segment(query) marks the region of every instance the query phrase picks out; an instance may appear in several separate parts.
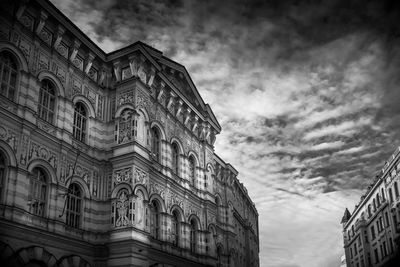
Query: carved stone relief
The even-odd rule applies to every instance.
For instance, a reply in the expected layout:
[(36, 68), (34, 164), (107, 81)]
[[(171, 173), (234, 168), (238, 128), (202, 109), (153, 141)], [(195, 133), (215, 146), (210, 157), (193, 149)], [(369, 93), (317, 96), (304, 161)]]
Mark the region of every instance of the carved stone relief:
[(43, 28), (40, 33), (39, 36), (44, 42), (50, 46), (51, 46), (52, 42), (52, 35), (50, 31), (45, 28)]
[(11, 130), (6, 128), (6, 127), (0, 125), (0, 139), (4, 140), (7, 144), (9, 144), (11, 148), (15, 151), (17, 150), (17, 134)]
[(121, 106), (125, 104), (131, 103), (134, 104), (134, 95), (133, 91), (129, 91), (124, 93), (123, 93), (118, 96), (117, 101), (117, 107)]
[(23, 38), (21, 38), (20, 42), (19, 47), (23, 53), (27, 61), (29, 62), (31, 50), (31, 46), (30, 42), (27, 41)]
[(154, 193), (159, 194), (164, 200), (165, 198), (165, 188), (160, 185), (156, 183), (150, 183), (150, 194)]
[(118, 169), (120, 170), (115, 170), (113, 176), (114, 181), (114, 185), (118, 185), (120, 183), (125, 182), (131, 184), (132, 180), (132, 167), (127, 167), (129, 168)]
[(135, 179), (134, 184), (142, 184), (146, 186), (147, 188), (148, 180), (148, 173), (147, 173), (139, 168), (137, 167), (135, 167)]
[(58, 157), (56, 153), (43, 145), (40, 144), (35, 142), (31, 142), (29, 151), (28, 156), (28, 161), (30, 161), (37, 158), (42, 159), (48, 162), (54, 169), (55, 170), (57, 170)]
[(41, 53), (39, 54), (38, 71), (45, 69), (43, 70), (49, 70), (50, 66), (50, 60), (45, 54)]

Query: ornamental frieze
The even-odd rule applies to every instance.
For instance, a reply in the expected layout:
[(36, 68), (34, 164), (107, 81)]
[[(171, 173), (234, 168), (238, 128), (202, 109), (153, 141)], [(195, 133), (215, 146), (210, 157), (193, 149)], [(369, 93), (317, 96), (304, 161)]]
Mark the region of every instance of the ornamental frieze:
[(169, 191), (170, 193), (168, 199), (168, 211), (173, 205), (177, 205), (183, 209), (181, 210), (184, 210), (184, 206), (182, 198), (179, 197), (176, 193)]
[(151, 194), (155, 193), (160, 195), (164, 200), (165, 198), (165, 191), (164, 187), (163, 187), (160, 185), (156, 183), (151, 183), (150, 186), (150, 194)]
[(41, 120), (37, 120), (37, 124), (38, 128), (44, 130), (46, 132), (54, 135), (56, 132), (56, 128), (48, 123)]
[(136, 95), (136, 107), (148, 110), (150, 106), (148, 97), (142, 90), (138, 89), (137, 88)]
[(187, 208), (186, 213), (187, 218), (190, 218), (188, 217), (192, 214), (195, 214), (198, 218), (200, 213), (199, 210), (199, 209), (190, 204)]
[(5, 141), (15, 152), (17, 148), (17, 135), (12, 130), (8, 129), (5, 127), (0, 125), (0, 139)]
[(141, 184), (146, 186), (147, 188), (148, 180), (148, 173), (147, 173), (139, 168), (137, 167), (135, 167), (135, 179), (134, 183), (137, 184)]
[(129, 184), (131, 184), (132, 180), (132, 167), (127, 167), (129, 168), (118, 169), (120, 170), (115, 170), (113, 174), (114, 184), (115, 185), (117, 185), (123, 182), (125, 182)]
[(28, 161), (30, 161), (34, 159), (42, 159), (48, 162), (54, 169), (55, 170), (57, 170), (57, 166), (58, 158), (55, 152), (40, 144), (35, 142), (31, 142), (30, 145), (28, 156)]
[(121, 106), (125, 104), (131, 103), (132, 105), (134, 102), (134, 95), (133, 91), (129, 91), (118, 95), (117, 102), (117, 107)]

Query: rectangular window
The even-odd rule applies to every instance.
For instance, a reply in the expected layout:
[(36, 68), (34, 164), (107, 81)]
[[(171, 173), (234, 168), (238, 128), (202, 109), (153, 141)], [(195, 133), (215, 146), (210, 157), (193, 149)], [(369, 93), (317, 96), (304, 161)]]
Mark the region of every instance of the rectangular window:
[(357, 243), (354, 244), (354, 249), (355, 255), (358, 255), (357, 247)]
[(374, 240), (376, 236), (375, 235), (375, 231), (374, 226), (370, 226), (372, 227), (370, 228), (372, 240)]
[(386, 227), (389, 227), (390, 225), (388, 214), (388, 212), (385, 212)]
[(388, 255), (387, 250), (387, 246), (385, 240), (383, 243), (383, 255), (386, 256)]
[(375, 263), (378, 263), (379, 261), (379, 256), (378, 251), (376, 248), (374, 251), (375, 261)]

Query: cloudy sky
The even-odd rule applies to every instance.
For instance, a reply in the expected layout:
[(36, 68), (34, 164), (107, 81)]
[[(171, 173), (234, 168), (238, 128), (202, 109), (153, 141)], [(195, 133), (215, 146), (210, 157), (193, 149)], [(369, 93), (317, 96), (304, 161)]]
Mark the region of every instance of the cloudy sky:
[(107, 0), (51, 0), (62, 11), (104, 50), (109, 52), (139, 40), (149, 44), (187, 68), (205, 102), (210, 104), (224, 131), (217, 137), (216, 152), (240, 172), (240, 179), (245, 185), (259, 212), (261, 266), (293, 266), (337, 267), (343, 252), (340, 220), (346, 206), (352, 211), (366, 187), (372, 181), (377, 171), (400, 143), (400, 5), (394, 1), (336, 1), (330, 0), (310, 1), (226, 1), (141, 0), (137, 1)]

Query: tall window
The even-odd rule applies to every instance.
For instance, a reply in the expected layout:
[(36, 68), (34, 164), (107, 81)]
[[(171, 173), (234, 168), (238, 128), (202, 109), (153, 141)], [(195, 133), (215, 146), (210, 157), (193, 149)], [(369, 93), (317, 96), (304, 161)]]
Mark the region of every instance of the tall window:
[(160, 210), (159, 205), (157, 201), (153, 200), (150, 207), (151, 216), (150, 220), (151, 226), (150, 224), (152, 236), (157, 239), (161, 238), (160, 237)]
[(173, 245), (178, 246), (179, 244), (179, 216), (177, 211), (175, 209), (172, 214), (172, 224), (171, 228), (172, 234), (172, 239)]
[(86, 127), (87, 115), (86, 110), (83, 104), (84, 103), (79, 102), (75, 104), (74, 113), (74, 117), (73, 134), (74, 138), (82, 142), (84, 142), (86, 137)]
[(398, 198), (399, 197), (399, 193), (398, 186), (397, 182), (394, 183), (395, 197)]
[(1, 152), (0, 153), (0, 201), (2, 200), (4, 184), (5, 184), (6, 168), (6, 162), (5, 158)]
[(175, 143), (173, 143), (172, 146), (172, 168), (173, 172), (177, 175), (179, 174), (179, 149), (177, 144)]
[(152, 130), (152, 151), (153, 155), (157, 161), (160, 161), (160, 134), (157, 128), (155, 127), (153, 127)]
[(196, 242), (197, 236), (196, 232), (197, 230), (197, 225), (195, 220), (193, 218), (190, 222), (190, 251), (193, 253), (197, 252), (196, 251)]
[(38, 113), (39, 117), (48, 122), (51, 123), (53, 122), (55, 103), (55, 92), (54, 85), (48, 80), (46, 79), (42, 81), (42, 84), (40, 89), (39, 100)]
[(17, 65), (15, 62), (14, 58), (11, 53), (5, 51), (0, 53), (0, 80), (1, 84), (0, 87), (0, 93), (4, 96), (11, 100), (14, 100), (15, 93), (16, 89), (17, 77)]
[(44, 216), (45, 214), (46, 194), (47, 188), (46, 175), (44, 171), (40, 168), (34, 168), (32, 172), (32, 176), (30, 178), (30, 189), (29, 196), (30, 206), (29, 208), (31, 213), (32, 213), (39, 216)]
[(393, 189), (389, 188), (389, 197), (391, 204), (393, 201), (393, 199), (392, 190)]
[(76, 228), (80, 228), (81, 214), (82, 197), (82, 193), (80, 187), (76, 184), (74, 183), (69, 186), (68, 190), (68, 194), (66, 208), (66, 224), (69, 226)]
[(189, 180), (192, 186), (195, 186), (195, 169), (196, 165), (195, 164), (195, 160), (193, 156), (191, 155), (189, 158)]

